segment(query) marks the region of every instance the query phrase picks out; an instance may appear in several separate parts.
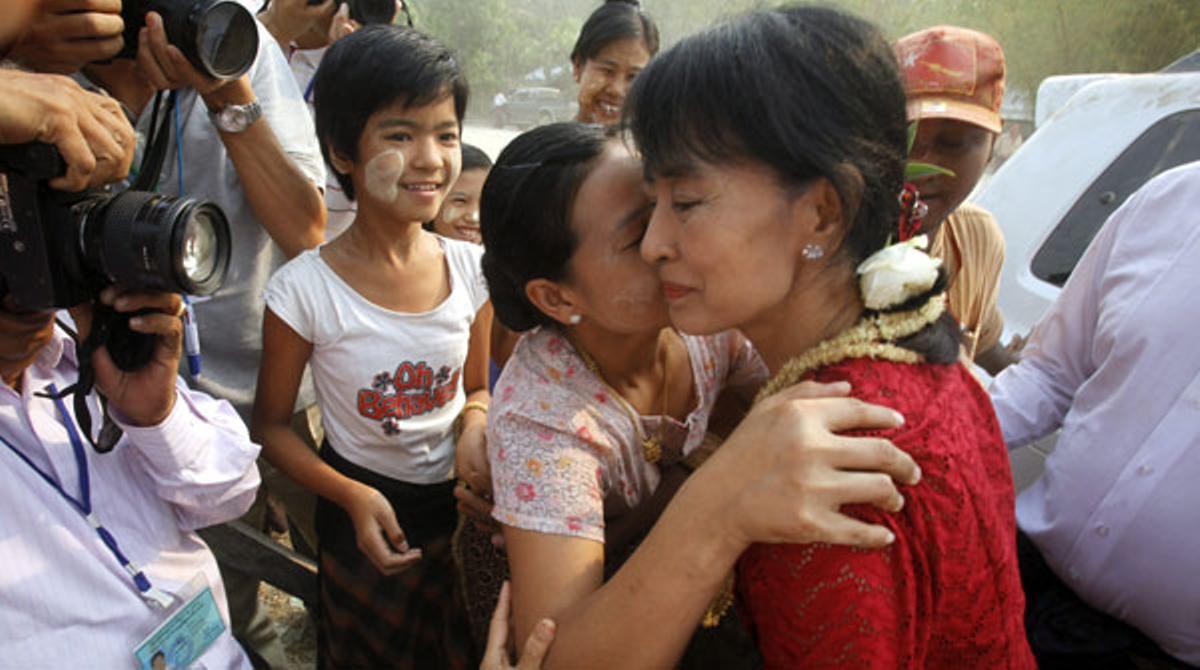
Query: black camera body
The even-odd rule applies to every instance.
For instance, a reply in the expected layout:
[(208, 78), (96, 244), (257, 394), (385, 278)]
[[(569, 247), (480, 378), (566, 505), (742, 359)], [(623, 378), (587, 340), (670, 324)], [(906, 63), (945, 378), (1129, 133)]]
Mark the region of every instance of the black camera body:
[[(0, 188), (0, 298), (9, 297), (17, 309), (32, 311), (65, 308), (96, 300), (101, 290), (114, 283), (131, 289), (209, 295), (219, 288), (228, 269), (231, 247), (228, 220), (214, 203), (123, 189), (114, 185), (73, 194), (50, 189), (46, 181), (64, 172), (65, 166), (54, 147), (37, 143), (0, 147), (0, 170), (7, 185), (6, 194)], [(115, 360), (125, 369), (137, 369), (140, 355), (125, 355), (110, 345)]]
[(136, 58), (139, 31), (144, 27), (147, 12), (154, 11), (162, 15), (164, 28), (169, 42), (181, 50), (195, 68), (215, 79), (226, 80), (239, 77), (247, 71), (253, 63), (258, 51), (259, 37), (254, 17), (249, 10), (232, 0), (122, 0), (121, 15), (125, 25), (124, 46), (118, 57)]

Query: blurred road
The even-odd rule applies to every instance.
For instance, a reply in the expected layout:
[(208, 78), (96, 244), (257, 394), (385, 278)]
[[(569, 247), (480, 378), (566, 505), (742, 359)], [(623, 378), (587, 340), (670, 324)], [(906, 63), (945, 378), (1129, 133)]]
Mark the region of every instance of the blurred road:
[(516, 130), (506, 129), (497, 129), (492, 127), (467, 124), (463, 130), (463, 141), (479, 147), (494, 161), (508, 142), (518, 134)]

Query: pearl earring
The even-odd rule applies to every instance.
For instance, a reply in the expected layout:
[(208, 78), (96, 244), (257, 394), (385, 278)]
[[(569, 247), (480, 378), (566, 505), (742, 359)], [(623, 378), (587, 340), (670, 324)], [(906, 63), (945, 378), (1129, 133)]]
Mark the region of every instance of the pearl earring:
[(572, 314), (568, 319), (568, 323), (572, 325), (576, 325), (580, 324), (582, 320), (582, 316), (578, 314)]
[(824, 254), (823, 248), (820, 245), (811, 243), (804, 246), (802, 252), (803, 257), (808, 260), (816, 260), (822, 258)]

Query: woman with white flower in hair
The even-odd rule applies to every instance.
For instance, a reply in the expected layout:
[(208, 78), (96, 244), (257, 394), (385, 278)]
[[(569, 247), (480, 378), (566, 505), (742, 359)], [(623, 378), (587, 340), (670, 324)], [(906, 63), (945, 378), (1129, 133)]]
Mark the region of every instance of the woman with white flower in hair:
[(1034, 668), (1023, 626), (1024, 601), (1015, 553), (1014, 491), (1006, 450), (987, 394), (958, 359), (959, 328), (945, 308), (945, 274), (923, 250), (915, 188), (903, 182), (906, 141), (905, 96), (891, 51), (879, 32), (868, 23), (832, 9), (791, 8), (749, 14), (682, 41), (652, 62), (633, 85), (626, 112), (657, 201), (641, 246), (642, 257), (656, 265), (674, 326), (695, 336), (737, 327), (753, 342), (773, 375), (758, 397), (763, 399), (803, 380), (849, 381), (855, 398), (895, 408), (907, 419), (902, 427), (878, 432), (911, 453), (923, 472), (921, 484), (904, 489), (905, 502), (897, 512), (857, 506), (843, 508), (860, 519), (889, 527), (896, 541), (881, 550), (859, 550), (820, 544), (755, 544), (739, 560), (736, 581), (767, 667), (963, 668)]

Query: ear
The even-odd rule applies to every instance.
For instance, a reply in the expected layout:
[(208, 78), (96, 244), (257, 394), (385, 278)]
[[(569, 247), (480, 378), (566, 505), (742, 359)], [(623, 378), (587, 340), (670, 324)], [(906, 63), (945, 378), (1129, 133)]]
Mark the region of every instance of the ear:
[(807, 200), (807, 207), (811, 213), (801, 224), (808, 227), (807, 233), (813, 237), (811, 241), (823, 245), (827, 249), (832, 249), (839, 245), (850, 223), (847, 219), (850, 208), (846, 207), (838, 190), (829, 179), (823, 177), (816, 179), (800, 199)]
[(339, 174), (348, 175), (352, 173), (354, 165), (354, 161), (347, 157), (330, 144), (330, 150), (329, 154), (330, 162), (334, 170)]
[(573, 78), (576, 84), (580, 83), (583, 66), (583, 63), (579, 62), (573, 62)]
[(525, 293), (528, 300), (538, 309), (546, 315), (564, 325), (575, 325), (570, 323), (572, 315), (580, 314), (579, 305), (575, 295), (570, 289), (557, 282), (542, 278), (538, 278), (527, 282), (525, 286)]

